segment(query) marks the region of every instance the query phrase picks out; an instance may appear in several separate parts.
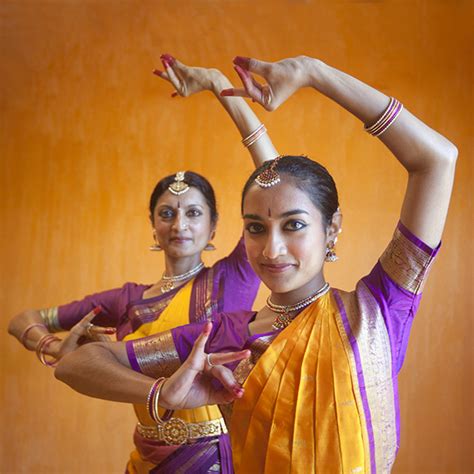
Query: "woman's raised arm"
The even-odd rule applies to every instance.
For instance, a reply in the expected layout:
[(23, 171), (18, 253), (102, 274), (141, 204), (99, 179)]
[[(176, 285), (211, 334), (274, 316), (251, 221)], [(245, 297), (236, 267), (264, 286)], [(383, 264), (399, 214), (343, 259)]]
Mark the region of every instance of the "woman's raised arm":
[[(384, 132), (377, 137), (389, 148), (408, 173), (408, 184), (401, 212), (401, 220), (406, 227), (428, 245), (435, 247), (439, 243), (445, 222), (452, 189), (457, 153), (457, 149), (451, 142), (410, 113), (405, 107), (399, 112), (389, 97), (361, 81), (330, 66), (317, 59), (301, 56), (272, 63), (247, 58), (237, 57), (234, 61), (237, 71), (243, 82), (245, 89), (231, 89), (223, 91), (224, 96), (243, 96), (250, 97), (268, 110), (274, 110), (300, 88), (311, 87), (333, 100), (357, 117), (365, 124), (366, 129)], [(253, 78), (251, 72), (263, 77), (268, 82), (262, 86)], [(389, 121), (392, 125), (383, 130)]]
[(275, 158), (278, 154), (268, 134), (264, 132), (265, 128), (260, 128), (262, 124), (245, 100), (241, 99), (233, 100), (220, 95), (221, 90), (233, 86), (228, 78), (218, 69), (187, 66), (168, 54), (161, 56), (164, 71), (154, 70), (156, 75), (170, 82), (177, 91), (171, 95), (179, 95), (185, 97), (206, 90), (212, 92), (225, 109), (237, 127), (243, 139), (250, 137), (247, 141), (247, 146), (256, 167), (260, 166), (265, 161)]

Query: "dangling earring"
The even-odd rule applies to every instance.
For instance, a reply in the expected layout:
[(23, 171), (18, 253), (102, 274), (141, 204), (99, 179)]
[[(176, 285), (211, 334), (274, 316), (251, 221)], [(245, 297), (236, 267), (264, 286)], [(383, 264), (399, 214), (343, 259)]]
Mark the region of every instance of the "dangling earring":
[(161, 246), (157, 243), (156, 238), (156, 231), (153, 231), (153, 234), (154, 244), (149, 247), (149, 250), (152, 251), (161, 251), (163, 250)]
[(207, 251), (215, 251), (216, 249), (215, 245), (210, 242), (205, 246), (206, 247), (202, 250)]
[(337, 237), (335, 240), (332, 240), (327, 243), (325, 261), (328, 262), (334, 262), (338, 260), (340, 258), (336, 255), (335, 250), (335, 245), (337, 241)]

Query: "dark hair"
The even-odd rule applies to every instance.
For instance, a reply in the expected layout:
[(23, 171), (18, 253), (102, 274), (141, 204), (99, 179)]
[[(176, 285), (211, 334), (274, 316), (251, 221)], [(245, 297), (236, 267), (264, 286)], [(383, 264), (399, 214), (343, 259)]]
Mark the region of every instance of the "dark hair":
[[(186, 171), (184, 179), (185, 183), (192, 187), (197, 188), (203, 195), (210, 209), (211, 221), (212, 225), (216, 223), (218, 219), (218, 215), (215, 194), (211, 185), (207, 179), (197, 173), (190, 171)], [(160, 180), (155, 187), (151, 195), (149, 205), (150, 215), (153, 220), (154, 211), (157, 201), (161, 196), (175, 180), (175, 174), (166, 177)]]
[[(281, 176), (287, 176), (293, 179), (296, 186), (307, 194), (315, 206), (322, 214), (326, 227), (331, 223), (333, 214), (336, 212), (339, 206), (337, 189), (334, 180), (325, 167), (318, 163), (304, 156), (290, 156), (286, 155), (281, 157), (276, 164), (275, 169)], [(243, 214), (243, 206), (245, 197), (249, 189), (254, 183), (255, 178), (270, 166), (275, 160), (269, 160), (254, 171), (248, 179), (243, 189), (241, 204), (241, 211)]]

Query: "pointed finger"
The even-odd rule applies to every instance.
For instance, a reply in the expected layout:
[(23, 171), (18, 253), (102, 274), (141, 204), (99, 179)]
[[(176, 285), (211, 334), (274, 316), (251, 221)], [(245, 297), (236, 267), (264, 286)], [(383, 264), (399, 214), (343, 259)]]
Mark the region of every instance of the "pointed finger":
[(234, 88), (231, 88), (227, 89), (223, 89), (220, 93), (221, 96), (225, 97), (230, 96), (251, 98), (250, 96), (245, 89)]
[(254, 58), (245, 57), (241, 56), (236, 56), (233, 60), (234, 64), (246, 70), (257, 74), (263, 76), (265, 75), (267, 68), (267, 62), (258, 60)]
[(156, 70), (153, 70), (153, 74), (169, 82), (171, 82), (169, 78), (167, 73), (164, 71), (158, 69), (154, 69)]
[(198, 337), (195, 342), (192, 350), (191, 352), (191, 356), (199, 354), (204, 356), (205, 350), (205, 345), (207, 342), (209, 336), (212, 329), (212, 323), (209, 322), (205, 324), (203, 329), (201, 333)]
[(238, 352), (218, 353), (213, 353), (211, 359), (213, 365), (222, 365), (227, 364), (245, 359), (250, 357), (250, 350), (243, 350)]
[(162, 59), (162, 62), (165, 69), (165, 71), (168, 76), (169, 80), (173, 85), (178, 92), (182, 90), (179, 79), (176, 75), (171, 66), (166, 60)]
[(255, 101), (260, 102), (262, 97), (261, 90), (262, 86), (256, 81), (248, 71), (244, 69), (239, 66), (235, 66), (234, 68), (239, 76), (249, 96), (255, 100)]

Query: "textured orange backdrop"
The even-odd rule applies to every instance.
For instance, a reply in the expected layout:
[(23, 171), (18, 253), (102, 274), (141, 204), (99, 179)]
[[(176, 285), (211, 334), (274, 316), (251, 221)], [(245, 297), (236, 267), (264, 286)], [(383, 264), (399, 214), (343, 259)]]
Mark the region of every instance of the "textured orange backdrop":
[[(472, 126), (472, 1), (305, 1), (301, 0), (219, 1), (107, 1), (4, 1), (0, 6), (1, 76), (1, 255), (2, 429), (0, 471), (7, 473), (122, 473), (129, 452), (134, 418), (128, 406), (89, 399), (71, 391), (5, 332), (8, 319), (21, 310), (66, 302), (91, 292), (118, 286), (127, 281), (154, 282), (162, 275), (162, 257), (146, 250), (152, 239), (147, 216), (147, 198), (158, 178), (180, 169), (191, 169), (209, 176), (216, 188), (221, 216), (213, 259), (230, 252), (240, 232), (238, 193), (252, 167), (231, 122), (209, 93), (185, 99), (170, 99), (171, 88), (151, 74), (162, 52), (170, 52), (189, 64), (218, 66), (235, 79), (230, 60), (236, 53), (272, 60), (299, 54), (312, 55), (357, 76), (403, 101), (410, 110), (452, 140), (460, 151), (454, 194), (440, 257), (432, 273), (414, 328), (400, 382), (402, 441), (395, 473), (468, 473), (473, 469), (469, 446), (472, 442)], [(306, 153), (327, 165), (338, 182), (346, 222), (338, 250), (341, 259), (327, 271), (333, 286), (348, 289), (368, 271), (388, 241), (396, 223), (405, 185), (405, 173), (380, 143), (362, 132), (360, 123), (336, 105), (308, 90), (302, 91), (273, 115), (257, 109), (281, 153)], [(262, 291), (256, 304), (264, 302)]]

